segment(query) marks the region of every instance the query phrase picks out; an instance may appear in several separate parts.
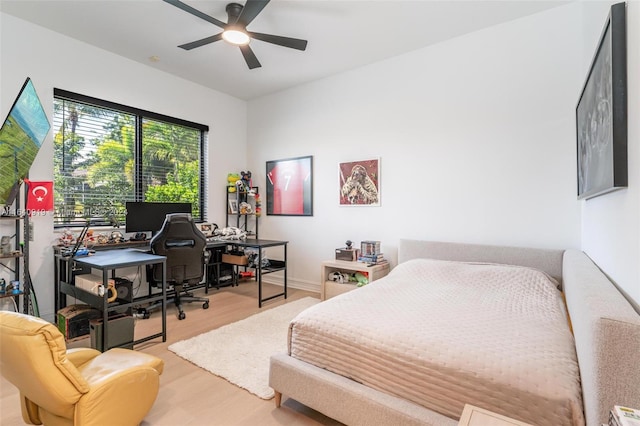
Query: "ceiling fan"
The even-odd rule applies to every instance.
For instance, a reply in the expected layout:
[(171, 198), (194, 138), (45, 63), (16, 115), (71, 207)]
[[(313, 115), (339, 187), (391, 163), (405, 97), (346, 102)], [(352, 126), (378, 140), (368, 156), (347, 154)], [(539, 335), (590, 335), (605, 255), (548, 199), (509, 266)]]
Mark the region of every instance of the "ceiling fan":
[(225, 23), (202, 12), (178, 0), (164, 0), (164, 1), (193, 15), (209, 22), (223, 29), (221, 33), (178, 46), (183, 49), (189, 50), (222, 40), (239, 47), (250, 70), (262, 66), (253, 51), (249, 46), (249, 42), (253, 39), (303, 51), (307, 48), (307, 41), (299, 39), (260, 33), (248, 31), (246, 28), (271, 0), (247, 0), (244, 6), (237, 3), (230, 3), (225, 7), (229, 20)]

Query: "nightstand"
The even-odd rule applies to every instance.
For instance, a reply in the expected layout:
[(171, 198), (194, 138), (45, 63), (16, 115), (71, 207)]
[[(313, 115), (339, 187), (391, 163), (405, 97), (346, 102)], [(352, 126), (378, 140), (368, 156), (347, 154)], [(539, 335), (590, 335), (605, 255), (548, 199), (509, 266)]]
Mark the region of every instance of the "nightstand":
[(321, 300), (325, 300), (343, 293), (353, 290), (357, 288), (356, 282), (352, 282), (340, 283), (328, 280), (327, 278), (330, 273), (335, 271), (352, 274), (359, 271), (368, 273), (368, 280), (369, 284), (376, 280), (385, 276), (390, 272), (390, 267), (388, 263), (377, 265), (368, 266), (367, 263), (335, 260), (333, 261), (324, 261), (321, 265)]
[(472, 405), (466, 404), (461, 417), (457, 426), (531, 426), (533, 425), (516, 420), (507, 417)]

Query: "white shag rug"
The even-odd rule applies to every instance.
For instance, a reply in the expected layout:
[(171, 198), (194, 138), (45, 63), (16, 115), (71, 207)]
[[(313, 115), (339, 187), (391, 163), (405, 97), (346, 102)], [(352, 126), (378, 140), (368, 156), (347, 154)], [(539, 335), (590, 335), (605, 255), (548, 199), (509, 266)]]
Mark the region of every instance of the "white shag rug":
[(318, 299), (306, 297), (264, 311), (234, 323), (229, 324), (194, 337), (170, 345), (168, 349), (181, 357), (206, 370), (225, 379), (231, 383), (245, 389), (263, 399), (270, 399), (274, 397), (274, 390), (268, 386), (269, 364), (270, 355), (287, 351), (288, 326), (291, 320), (305, 309), (318, 303)]

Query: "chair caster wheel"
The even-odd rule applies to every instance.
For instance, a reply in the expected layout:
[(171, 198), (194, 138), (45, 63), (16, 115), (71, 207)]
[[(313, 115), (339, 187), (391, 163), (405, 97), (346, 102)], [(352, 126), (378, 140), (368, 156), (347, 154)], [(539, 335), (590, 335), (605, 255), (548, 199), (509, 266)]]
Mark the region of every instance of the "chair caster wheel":
[(186, 314), (184, 312), (180, 312), (178, 315), (178, 319), (181, 320), (185, 319), (186, 318)]
[(204, 309), (208, 309), (209, 307), (209, 302), (205, 302), (204, 304), (203, 302), (202, 308)]

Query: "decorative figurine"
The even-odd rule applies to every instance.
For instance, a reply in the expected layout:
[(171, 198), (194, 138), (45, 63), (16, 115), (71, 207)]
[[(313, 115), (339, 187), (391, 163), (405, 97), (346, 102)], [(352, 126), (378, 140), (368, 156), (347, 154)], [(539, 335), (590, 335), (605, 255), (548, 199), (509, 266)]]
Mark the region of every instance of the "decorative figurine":
[(251, 177), (252, 175), (250, 171), (245, 172), (241, 170), (241, 178), (240, 182), (242, 183), (242, 189), (239, 190), (239, 202), (247, 202), (247, 196), (251, 190), (252, 182)]

